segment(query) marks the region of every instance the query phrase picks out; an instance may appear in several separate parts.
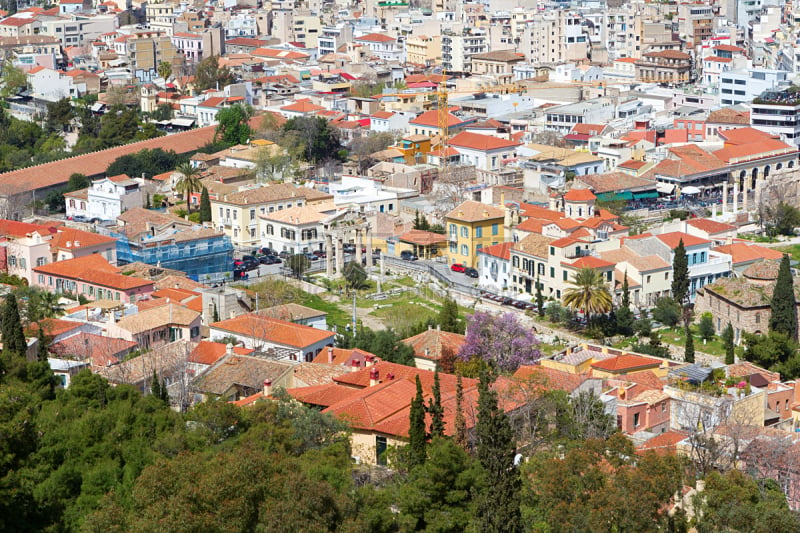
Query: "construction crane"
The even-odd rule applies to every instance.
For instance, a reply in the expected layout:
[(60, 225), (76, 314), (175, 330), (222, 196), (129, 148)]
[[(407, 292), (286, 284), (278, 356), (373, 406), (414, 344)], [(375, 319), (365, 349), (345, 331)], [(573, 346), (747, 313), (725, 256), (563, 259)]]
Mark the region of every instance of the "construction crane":
[(449, 179), (449, 157), (447, 152), (449, 144), (449, 115), (448, 92), (446, 83), (447, 79), (445, 70), (443, 69), (439, 83), (437, 94), (438, 116), (438, 125), (440, 138), (439, 149), (441, 155), (439, 159), (439, 169), (438, 180), (445, 181)]

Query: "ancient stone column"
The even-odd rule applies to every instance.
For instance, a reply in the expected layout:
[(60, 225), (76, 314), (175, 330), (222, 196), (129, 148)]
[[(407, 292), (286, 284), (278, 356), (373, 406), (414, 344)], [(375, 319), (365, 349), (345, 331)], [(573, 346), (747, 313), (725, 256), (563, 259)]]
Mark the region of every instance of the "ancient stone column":
[(366, 231), (367, 241), (367, 267), (371, 268), (374, 266), (373, 255), (373, 245), (371, 228), (367, 227)]
[(363, 231), (360, 229), (356, 229), (356, 252), (355, 256), (357, 264), (361, 264), (362, 260), (363, 235)]
[(326, 234), (326, 245), (325, 249), (326, 257), (326, 274), (329, 278), (333, 276), (333, 262), (334, 258), (333, 253), (333, 249), (332, 234)]
[(728, 185), (727, 181), (723, 182), (722, 205), (722, 213), (720, 213), (724, 216), (727, 212), (728, 206)]
[(734, 216), (737, 212), (738, 208), (738, 184), (734, 182), (733, 189), (732, 214), (733, 212)]
[(341, 275), (343, 271), (344, 263), (343, 238), (337, 235), (336, 242), (336, 274)]

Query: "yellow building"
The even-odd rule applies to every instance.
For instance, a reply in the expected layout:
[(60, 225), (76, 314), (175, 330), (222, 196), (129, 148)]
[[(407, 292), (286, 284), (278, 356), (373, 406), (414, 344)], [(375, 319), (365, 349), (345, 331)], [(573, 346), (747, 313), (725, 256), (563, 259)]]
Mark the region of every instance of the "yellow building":
[(419, 36), (411, 36), (407, 38), (406, 45), (406, 58), (407, 62), (430, 67), (435, 65), (441, 61), (441, 35), (430, 36), (421, 35)]
[(240, 191), (211, 200), (213, 226), (224, 232), (231, 240), (234, 246), (241, 248), (259, 246), (261, 242), (259, 216), (273, 212), (298, 206), (313, 205), (332, 199), (331, 195), (308, 188), (286, 183), (275, 183)]
[(462, 263), (469, 267), (475, 267), (477, 263), (477, 251), (484, 247), (504, 242), (504, 210), (500, 208), (474, 201), (465, 201), (446, 215), (445, 220), (448, 233), (449, 248), (447, 254), (449, 264)]

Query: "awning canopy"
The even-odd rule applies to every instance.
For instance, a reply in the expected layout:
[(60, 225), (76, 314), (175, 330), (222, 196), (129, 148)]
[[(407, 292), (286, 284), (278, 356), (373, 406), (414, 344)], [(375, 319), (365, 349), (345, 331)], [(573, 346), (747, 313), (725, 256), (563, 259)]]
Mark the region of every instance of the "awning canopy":
[(688, 186), (683, 188), (680, 192), (683, 194), (688, 195), (695, 195), (700, 193), (702, 191), (697, 187), (692, 186)]
[(629, 191), (623, 191), (621, 192), (617, 192), (601, 193), (597, 195), (597, 199), (601, 201), (609, 201), (626, 200), (624, 201), (632, 200), (634, 197), (633, 193)]
[(172, 124), (177, 127), (191, 127), (195, 123), (195, 119), (187, 118), (176, 118), (171, 120)]
[(646, 192), (642, 192), (634, 193), (633, 195), (634, 199), (651, 199), (658, 198), (658, 193), (654, 191), (648, 191)]
[(675, 185), (674, 184), (662, 183), (657, 183), (656, 188), (659, 193), (666, 194), (670, 194), (674, 191), (675, 187)]

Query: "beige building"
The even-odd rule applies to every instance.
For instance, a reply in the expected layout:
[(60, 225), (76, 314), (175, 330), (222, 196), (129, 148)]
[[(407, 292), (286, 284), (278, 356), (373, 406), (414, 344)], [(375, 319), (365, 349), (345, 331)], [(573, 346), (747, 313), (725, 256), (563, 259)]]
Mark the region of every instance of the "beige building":
[(694, 77), (692, 69), (692, 57), (687, 53), (675, 50), (665, 50), (661, 51), (644, 53), (641, 59), (635, 62), (637, 78), (641, 81), (673, 85), (684, 85), (690, 83)]
[(409, 36), (405, 44), (406, 50), (406, 62), (421, 65), (428, 67), (433, 66), (441, 62), (442, 48), (441, 35), (432, 36), (421, 35), (417, 36)]
[(477, 75), (482, 74), (498, 74), (511, 73), (514, 65), (521, 63), (525, 61), (524, 55), (513, 50), (497, 50), (479, 54), (472, 55), (472, 73)]
[(286, 183), (277, 183), (244, 190), (225, 195), (220, 198), (211, 200), (212, 214), (212, 224), (227, 235), (235, 246), (242, 248), (259, 246), (261, 241), (259, 216), (291, 208), (320, 203), (332, 199), (331, 195), (308, 188)]
[(184, 57), (175, 47), (169, 35), (155, 34), (138, 34), (127, 40), (128, 50), (128, 56), (132, 70), (137, 77), (155, 76), (159, 64), (163, 61), (171, 64), (174, 72), (179, 72), (184, 62)]

